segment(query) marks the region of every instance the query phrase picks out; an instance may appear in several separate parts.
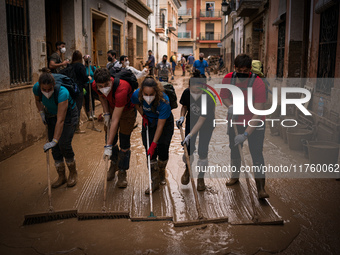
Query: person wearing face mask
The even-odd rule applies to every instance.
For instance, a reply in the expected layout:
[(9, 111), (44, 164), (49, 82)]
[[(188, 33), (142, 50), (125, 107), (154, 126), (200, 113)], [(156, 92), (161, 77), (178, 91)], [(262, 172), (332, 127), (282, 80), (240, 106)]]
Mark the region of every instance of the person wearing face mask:
[(56, 47), (56, 52), (53, 53), (49, 58), (49, 69), (54, 73), (59, 73), (59, 71), (65, 67), (69, 62), (69, 60), (62, 61), (61, 55), (65, 53), (66, 52), (65, 43), (65, 42), (58, 41), (55, 45)]
[[(182, 141), (182, 145), (186, 144), (188, 151), (191, 164), (195, 158), (193, 154), (196, 149), (195, 145), (197, 136), (199, 133), (199, 139), (198, 152), (199, 158), (196, 164), (202, 169), (208, 166), (208, 150), (210, 141), (214, 128), (213, 123), (215, 116), (215, 104), (212, 98), (200, 88), (206, 89), (206, 78), (202, 78), (198, 69), (193, 73), (193, 77), (189, 79), (189, 87), (184, 90), (181, 97), (180, 102), (182, 104), (181, 111), (181, 117), (176, 121), (176, 125), (179, 129), (183, 124), (185, 119), (185, 139)], [(183, 161), (186, 165), (186, 169), (182, 176), (181, 181), (182, 185), (188, 185), (190, 178), (188, 167), (186, 163), (185, 155), (183, 153)], [(203, 191), (206, 189), (204, 181), (204, 172), (200, 172), (198, 175), (197, 184), (197, 191)], [(207, 95), (207, 114), (203, 114), (201, 108), (201, 98), (202, 94)]]
[(266, 89), (264, 83), (259, 76), (255, 76), (251, 73), (252, 61), (251, 57), (245, 54), (240, 54), (235, 59), (234, 64), (235, 72), (228, 73), (223, 80), (223, 84), (233, 84), (242, 90), (244, 97), (244, 104), (245, 106), (244, 115), (233, 116), (233, 97), (229, 90), (222, 88), (220, 94), (224, 105), (228, 106), (228, 120), (235, 122), (237, 122), (236, 126), (239, 134), (236, 136), (233, 128), (229, 128), (229, 146), (231, 150), (231, 165), (236, 167), (237, 171), (232, 173), (231, 178), (227, 180), (226, 185), (230, 186), (238, 183), (241, 164), (241, 159), (238, 148), (238, 144), (243, 145), (244, 140), (248, 140), (249, 148), (253, 162), (253, 166), (258, 166), (260, 170), (255, 172), (255, 178), (259, 199), (263, 199), (269, 197), (265, 190), (265, 175), (261, 170), (264, 164), (263, 147), (265, 131), (265, 127), (254, 127), (261, 123), (258, 121), (252, 121), (252, 126), (247, 125), (251, 119), (258, 119), (265, 120), (265, 116), (259, 116), (252, 113), (249, 109), (247, 104), (248, 100), (247, 95), (248, 94), (247, 90), (251, 81), (252, 87), (254, 109), (263, 110), (266, 99)]
[[(169, 156), (169, 149), (174, 129), (174, 121), (168, 97), (163, 91), (162, 85), (152, 76), (147, 76), (141, 84), (141, 87), (134, 92), (131, 99), (143, 119), (142, 136), (143, 143), (147, 155), (150, 155), (151, 161), (151, 169), (152, 191), (156, 191), (159, 187), (160, 184), (166, 184), (165, 179), (165, 171)], [(149, 130), (150, 147), (147, 150), (146, 127), (147, 125)], [(150, 190), (147, 187), (145, 194), (149, 194)]]
[[(49, 142), (46, 143), (43, 148), (45, 152), (50, 149), (52, 149), (52, 153), (58, 175), (57, 181), (52, 184), (52, 188), (57, 188), (66, 183), (68, 187), (74, 186), (77, 182), (77, 174), (76, 165), (74, 157), (74, 152), (72, 146), (72, 141), (78, 119), (77, 107), (67, 88), (56, 83), (54, 76), (63, 76), (59, 74), (51, 74), (49, 68), (43, 68), (43, 73), (40, 75), (39, 80), (33, 87), (33, 94), (34, 92), (36, 106), (41, 116), (43, 123), (47, 125)], [(65, 172), (65, 161), (69, 170), (68, 180), (66, 179)]]
[[(95, 99), (99, 100), (98, 96), (96, 99), (96, 95), (98, 95), (93, 91), (92, 86), (94, 74), (96, 67), (92, 65), (91, 64), (91, 57), (88, 55), (83, 56), (85, 63), (86, 74), (88, 77), (90, 84), (90, 86), (89, 87), (87, 83), (85, 86), (86, 94), (84, 95), (85, 103), (85, 109), (89, 120), (96, 119), (97, 119), (94, 113), (95, 111)], [(90, 94), (89, 91), (91, 88), (91, 93), (92, 97), (91, 98), (92, 102), (90, 102)], [(90, 103), (92, 104), (92, 112), (90, 112)]]
[(155, 68), (155, 76), (158, 77), (159, 81), (167, 82), (169, 81), (169, 77), (171, 74), (171, 66), (169, 62), (167, 62), (167, 55), (163, 55), (162, 61), (157, 64)]
[[(107, 69), (100, 68), (95, 71), (94, 76), (94, 81), (92, 85), (93, 90), (99, 95), (99, 99), (103, 108), (104, 114), (104, 123), (106, 128), (110, 126), (106, 139), (106, 144), (104, 147), (104, 158), (107, 157), (111, 159), (111, 163), (108, 174), (107, 179), (109, 182), (115, 178), (115, 172), (118, 172), (118, 177), (117, 186), (120, 188), (126, 188), (128, 184), (127, 181), (127, 174), (126, 172), (129, 168), (130, 157), (131, 153), (130, 146), (130, 139), (136, 118), (136, 112), (133, 103), (131, 103), (131, 98), (133, 91), (132, 87), (128, 82), (121, 79), (120, 80), (117, 88), (113, 88), (114, 80)], [(119, 147), (117, 145), (119, 135)]]
[(121, 56), (120, 58), (121, 68), (124, 69), (130, 70), (136, 77), (138, 79), (145, 77), (148, 75), (149, 71), (147, 68), (145, 68), (141, 71), (140, 71), (135, 68), (131, 66), (127, 56)]
[(204, 53), (200, 53), (199, 56), (199, 60), (196, 60), (193, 65), (193, 71), (194, 73), (197, 68), (200, 72), (202, 76), (203, 74), (205, 77), (205, 71), (207, 72), (209, 76), (209, 80), (211, 80), (210, 72), (208, 64), (206, 60), (204, 60)]
[(116, 58), (116, 52), (112, 51), (114, 50), (110, 50), (107, 52), (107, 56), (108, 64), (107, 62), (106, 67), (109, 71), (112, 67), (114, 67), (115, 64), (119, 62), (118, 61)]

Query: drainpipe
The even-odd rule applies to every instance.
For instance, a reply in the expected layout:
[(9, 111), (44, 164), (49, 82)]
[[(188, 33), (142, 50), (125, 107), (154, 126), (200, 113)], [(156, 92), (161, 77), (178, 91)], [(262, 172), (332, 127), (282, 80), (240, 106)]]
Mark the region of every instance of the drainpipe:
[(87, 34), (85, 21), (86, 19), (86, 0), (82, 0), (82, 29), (83, 35), (85, 39), (85, 54), (89, 54), (88, 51), (88, 36)]
[(197, 23), (197, 9), (196, 11), (197, 7), (197, 1), (194, 0), (194, 6), (193, 10), (194, 8), (193, 14), (194, 12), (193, 25), (193, 43), (194, 41), (193, 47), (194, 45), (193, 50), (193, 55), (195, 58), (195, 53), (197, 45), (197, 41), (196, 40), (197, 36), (196, 32), (197, 33), (196, 29)]

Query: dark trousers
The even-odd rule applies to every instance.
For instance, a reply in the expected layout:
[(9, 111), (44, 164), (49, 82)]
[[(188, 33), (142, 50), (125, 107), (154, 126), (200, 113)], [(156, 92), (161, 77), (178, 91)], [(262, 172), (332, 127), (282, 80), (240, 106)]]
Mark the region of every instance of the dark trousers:
[[(84, 95), (85, 103), (85, 108), (87, 113), (90, 112), (90, 94), (88, 85), (84, 87), (86, 88), (85, 89), (87, 93)], [(95, 96), (96, 92), (93, 90), (91, 85), (90, 84), (91, 88), (92, 106), (93, 113), (95, 110)]]
[[(255, 171), (255, 178), (265, 178), (265, 174), (261, 171), (262, 167), (260, 166), (264, 165), (263, 148), (264, 139), (265, 131), (265, 127), (258, 127), (260, 128), (256, 128), (254, 132), (248, 137), (248, 141), (250, 153), (252, 158), (253, 166), (258, 166), (260, 171)], [(235, 146), (234, 139), (235, 137), (234, 126), (229, 128), (229, 146), (231, 150), (231, 159), (239, 159), (241, 158), (239, 152), (238, 146)], [(243, 134), (247, 128), (240, 125), (236, 125), (239, 134)]]
[[(158, 141), (157, 147), (153, 156), (150, 160), (157, 159), (157, 155), (159, 160), (164, 161), (168, 160), (169, 156), (169, 149), (171, 141), (174, 131), (174, 119), (172, 113), (171, 114), (171, 115), (167, 120), (163, 128), (163, 131)], [(149, 129), (149, 146), (150, 146), (153, 140), (157, 127), (157, 125), (150, 124)], [(147, 153), (147, 143), (146, 132), (146, 128), (142, 127), (142, 136), (143, 144), (145, 148), (145, 149)], [(154, 124), (157, 120), (153, 120)]]
[[(74, 160), (74, 152), (72, 146), (72, 141), (76, 126), (78, 122), (78, 112), (76, 107), (73, 109), (68, 111), (65, 119), (62, 133), (57, 145), (52, 148), (52, 155), (56, 163), (63, 162), (64, 159), (69, 162)], [(57, 116), (48, 117), (48, 115), (46, 119), (48, 128), (48, 141), (52, 141), (54, 134), (55, 130), (55, 126), (57, 122)]]
[[(198, 154), (200, 159), (204, 159), (208, 157), (209, 144), (211, 139), (214, 128), (212, 124), (210, 122), (209, 125), (202, 125), (201, 130), (191, 137), (190, 142), (188, 149), (189, 155), (193, 155), (193, 154), (196, 149), (196, 140), (198, 133), (199, 135), (198, 150)], [(185, 134), (186, 136), (191, 132), (190, 127), (193, 128), (196, 123), (190, 124), (192, 123), (186, 122)]]
[(81, 108), (82, 110), (84, 96), (83, 92), (83, 88), (81, 88), (80, 92), (75, 100), (76, 101), (76, 105), (78, 110), (78, 119), (80, 118)]

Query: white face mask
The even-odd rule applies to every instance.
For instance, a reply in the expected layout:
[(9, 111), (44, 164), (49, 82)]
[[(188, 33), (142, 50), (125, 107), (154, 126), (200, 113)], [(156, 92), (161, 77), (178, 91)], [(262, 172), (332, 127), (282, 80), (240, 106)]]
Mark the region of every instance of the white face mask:
[(148, 104), (150, 105), (153, 101), (155, 98), (155, 96), (144, 96), (143, 94), (143, 98), (147, 103)]
[(44, 96), (48, 99), (51, 97), (54, 92), (54, 90), (51, 90), (53, 91), (47, 92), (41, 91)]
[(130, 62), (129, 64), (129, 61), (126, 61), (125, 64), (125, 66), (129, 66)]
[(106, 87), (99, 89), (101, 93), (102, 93), (107, 97), (111, 90), (111, 86), (107, 87)]
[(66, 48), (64, 47), (60, 49), (61, 54), (62, 53), (65, 53), (66, 52)]
[(202, 93), (195, 94), (197, 93), (190, 92), (191, 95), (194, 99), (196, 101), (200, 98), (201, 94)]

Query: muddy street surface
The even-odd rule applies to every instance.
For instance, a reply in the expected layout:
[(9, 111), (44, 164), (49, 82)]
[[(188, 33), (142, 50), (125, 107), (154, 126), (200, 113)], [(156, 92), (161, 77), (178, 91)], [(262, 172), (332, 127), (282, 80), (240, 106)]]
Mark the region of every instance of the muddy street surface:
[[(206, 178), (207, 191), (199, 193), (199, 201), (205, 218), (227, 217), (229, 222), (217, 224), (207, 224), (185, 227), (174, 227), (172, 221), (146, 222), (132, 222), (127, 219), (95, 220), (79, 221), (75, 218), (27, 226), (23, 226), (24, 215), (48, 211), (46, 167), (46, 158), (42, 148), (45, 143), (41, 140), (30, 147), (0, 163), (0, 194), (1, 210), (0, 254), (276, 254), (340, 254), (340, 183), (332, 179), (268, 179), (266, 185), (270, 198), (265, 202), (259, 203), (255, 196), (256, 189), (254, 179), (250, 181), (256, 209), (260, 222), (268, 224), (283, 222), (277, 225), (253, 225), (251, 220), (253, 212), (245, 179), (235, 187), (225, 187), (225, 178)], [(85, 121), (81, 127), (87, 133), (76, 134), (73, 141), (78, 171), (78, 183), (74, 188), (68, 188), (64, 185), (57, 189), (52, 189), (52, 203), (55, 210), (63, 210), (76, 209), (80, 212), (98, 212), (102, 209), (105, 163), (102, 158), (104, 142), (104, 131), (100, 133), (86, 128), (91, 127), (91, 123)], [(125, 190), (116, 187), (117, 177), (108, 183), (107, 192), (107, 207), (109, 211), (128, 211), (131, 217), (150, 215), (149, 198), (143, 193), (148, 184), (148, 173), (144, 149), (141, 138), (141, 119), (139, 115), (137, 121), (138, 125), (132, 135), (131, 159), (128, 174), (128, 186)], [(167, 183), (154, 193), (154, 211), (156, 216), (170, 216), (176, 222), (198, 219), (191, 185), (182, 185), (180, 180), (184, 169), (180, 131), (175, 127), (167, 170)], [(309, 162), (301, 152), (291, 151), (280, 137), (271, 135), (267, 128), (264, 146), (265, 161), (275, 165), (292, 163), (301, 164)], [(225, 161), (225, 165), (230, 163), (230, 152), (225, 128), (216, 128), (211, 143), (215, 144), (209, 152), (209, 162)], [(177, 75), (174, 84), (179, 99), (182, 92), (188, 85), (188, 77), (182, 78)], [(217, 117), (225, 118), (227, 109), (217, 106), (216, 113)], [(55, 180), (57, 176), (51, 155), (51, 180)], [(247, 164), (251, 163), (249, 151), (245, 143), (244, 151)], [(179, 117), (180, 107), (173, 111), (176, 121)], [(97, 127), (103, 131), (103, 124), (96, 122)], [(96, 110), (97, 117), (102, 110), (99, 105)]]

